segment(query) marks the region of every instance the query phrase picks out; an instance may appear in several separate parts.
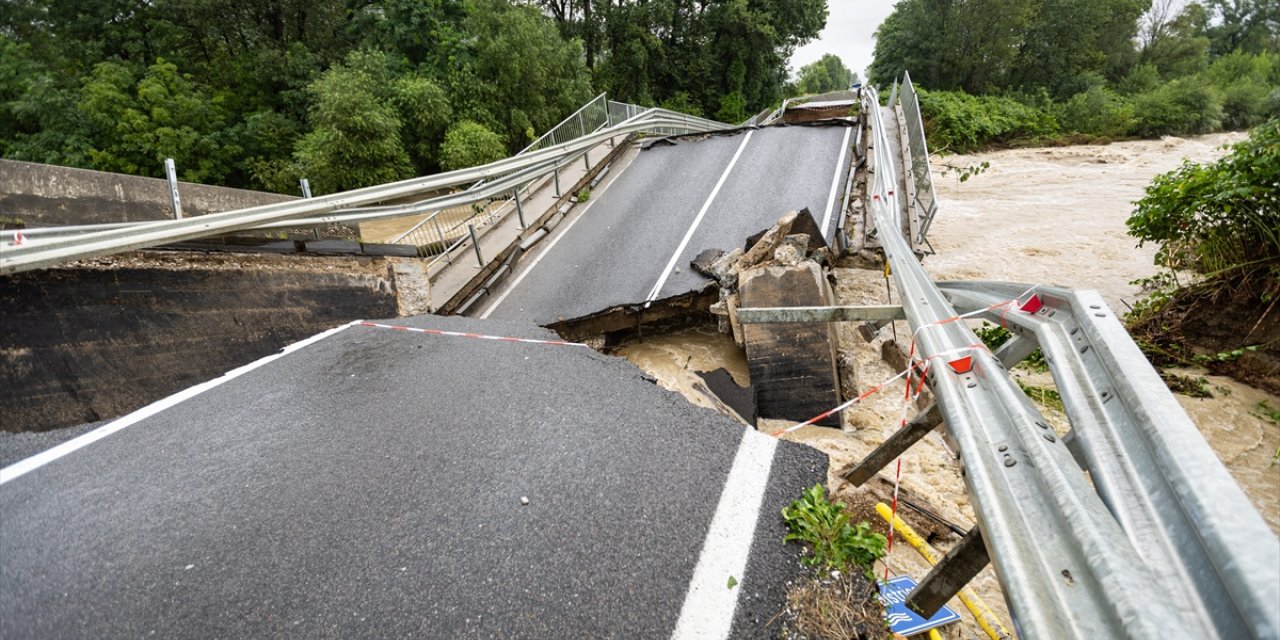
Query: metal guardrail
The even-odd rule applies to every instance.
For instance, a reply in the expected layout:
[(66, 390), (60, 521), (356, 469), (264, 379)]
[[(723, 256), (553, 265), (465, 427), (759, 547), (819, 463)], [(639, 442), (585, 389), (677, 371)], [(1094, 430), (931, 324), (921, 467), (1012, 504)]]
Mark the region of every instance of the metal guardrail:
[[(63, 234), (45, 233), (35, 229), (22, 231), (28, 239), (20, 246), (0, 246), (0, 274), (34, 269), (63, 262), (243, 230), (294, 227), (376, 220), (419, 214), (486, 201), (554, 171), (557, 166), (582, 156), (594, 147), (619, 135), (641, 132), (665, 134), (709, 131), (732, 128), (726, 124), (664, 110), (627, 106), (634, 113), (625, 120), (572, 140), (552, 144), (486, 165), (318, 197), (183, 219), (117, 225), (80, 227), (76, 232)], [(413, 204), (385, 207), (370, 206), (380, 202), (433, 193), (463, 185), (473, 185), (466, 192)]]
[(925, 244), (928, 230), (937, 213), (938, 207), (929, 159), (929, 155), (917, 93), (908, 73), (904, 71), (899, 99), (905, 119), (908, 143), (911, 160), (911, 170), (914, 187), (913, 204), (916, 208), (919, 221), (918, 236), (912, 239), (915, 244)]
[[(1280, 590), (1275, 584), (1275, 555), (1227, 546), (1223, 520), (1213, 524), (1212, 500), (1223, 499), (1225, 507), (1253, 510), (1220, 485), (1221, 473), (1209, 474), (1210, 489), (1193, 488), (1197, 468), (1205, 464), (1198, 452), (1190, 465), (1179, 460), (1177, 448), (1190, 439), (1185, 426), (1175, 428), (1176, 435), (1163, 434), (1160, 411), (1141, 415), (1140, 437), (1115, 440), (1082, 429), (1071, 449), (1089, 451), (1104, 477), (1088, 479), (1069, 448), (1008, 375), (1007, 364), (985, 349), (965, 323), (954, 322), (955, 309), (921, 267), (901, 230), (895, 171), (876, 91), (868, 86), (864, 101), (872, 129), (875, 170), (868, 200), (922, 360), (930, 364), (929, 377), (943, 421), (958, 446), (966, 485), (980, 524), (978, 534), (996, 568), (1020, 634), (1026, 638), (1275, 638), (1279, 628), (1274, 610)], [(1095, 348), (1095, 356), (1108, 367), (1147, 366), (1140, 354), (1127, 353), (1093, 324), (1108, 349)], [(1131, 388), (1090, 389), (1084, 400), (1067, 393), (1064, 400), (1105, 405), (1120, 392), (1141, 407), (1148, 380)], [(1001, 351), (1014, 362), (1035, 346), (1024, 339)], [(1157, 543), (1140, 537), (1163, 526), (1178, 527)], [(1161, 556), (1184, 542), (1193, 545), (1186, 558), (1173, 559)], [(1250, 522), (1243, 531), (1272, 542), (1265, 525)], [(1164, 480), (1133, 477), (1149, 470), (1164, 474)], [(970, 358), (968, 367), (946, 366), (963, 355)], [(1163, 515), (1145, 524), (1134, 524), (1155, 512)], [(1270, 567), (1249, 568), (1252, 561), (1270, 561)], [(1109, 462), (1126, 461), (1133, 466), (1105, 467)], [(1186, 514), (1164, 514), (1167, 509), (1184, 509)], [(1106, 378), (1086, 377), (1095, 386)], [(1155, 458), (1146, 469), (1143, 455)], [(1123, 517), (1115, 513), (1133, 504)]]
[[(1242, 545), (1247, 540), (1267, 541), (1274, 536), (1120, 323), (1097, 293), (1041, 286), (1036, 291), (1045, 306), (1035, 314), (1001, 314), (991, 309), (983, 313), (988, 320), (1007, 323), (1015, 334), (1032, 340), (1044, 352), (1072, 427), (1068, 445), (1145, 564), (1154, 572), (1162, 594), (1206, 624), (1200, 637), (1243, 638), (1275, 637), (1280, 628), (1276, 604), (1280, 602), (1280, 544)], [(943, 293), (963, 312), (979, 311), (1026, 290), (1024, 285), (988, 282), (940, 283)]]

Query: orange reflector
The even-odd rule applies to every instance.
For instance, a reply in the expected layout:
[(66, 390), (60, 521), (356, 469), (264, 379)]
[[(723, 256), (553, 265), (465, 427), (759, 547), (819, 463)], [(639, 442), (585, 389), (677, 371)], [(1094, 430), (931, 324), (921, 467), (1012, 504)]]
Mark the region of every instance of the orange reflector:
[(948, 362), (948, 365), (958, 374), (965, 374), (970, 372), (973, 367), (973, 356), (965, 356), (965, 357), (954, 360)]
[(1043, 304), (1038, 295), (1033, 294), (1020, 308), (1021, 311), (1031, 314), (1040, 310)]

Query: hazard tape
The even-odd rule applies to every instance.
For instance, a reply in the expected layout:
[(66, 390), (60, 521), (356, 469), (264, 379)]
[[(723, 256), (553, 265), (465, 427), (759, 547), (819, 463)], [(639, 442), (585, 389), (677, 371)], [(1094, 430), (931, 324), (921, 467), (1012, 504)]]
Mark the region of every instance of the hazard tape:
[(482, 334), (410, 327), (399, 325), (392, 325), (369, 322), (358, 322), (358, 326), (405, 331), (434, 335), (477, 339), (501, 342), (563, 346), (570, 346), (585, 347), (589, 345), (581, 343), (553, 340), (544, 340), (498, 336)]

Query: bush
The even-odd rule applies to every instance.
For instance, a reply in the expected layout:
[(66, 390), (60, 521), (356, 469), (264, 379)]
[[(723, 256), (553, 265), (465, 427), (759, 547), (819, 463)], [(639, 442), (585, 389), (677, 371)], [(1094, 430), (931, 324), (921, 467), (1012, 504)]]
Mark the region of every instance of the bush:
[(997, 96), (974, 96), (961, 92), (917, 90), (920, 96), (920, 104), (930, 145), (935, 149), (965, 152), (989, 145), (1025, 138), (1039, 138), (1055, 135), (1058, 131), (1058, 122), (1048, 111), (1027, 105), (1007, 97)]
[(1276, 265), (1280, 258), (1280, 120), (1273, 120), (1251, 132), (1250, 138), (1233, 146), (1231, 153), (1215, 162), (1202, 165), (1186, 162), (1177, 170), (1155, 177), (1127, 223), (1130, 232), (1140, 243), (1155, 242), (1161, 247), (1156, 257), (1156, 264), (1173, 269), (1193, 268), (1205, 273), (1216, 274), (1244, 265)]
[(483, 125), (472, 121), (464, 120), (453, 125), (449, 128), (441, 145), (439, 154), (441, 167), (447, 171), (466, 168), (485, 164), (499, 160), (506, 156), (506, 150), (501, 136)]
[(1183, 135), (1208, 133), (1219, 129), (1222, 123), (1223, 113), (1221, 100), (1214, 89), (1192, 79), (1179, 79), (1135, 98), (1134, 103), (1136, 122), (1133, 132), (1141, 137), (1158, 137), (1164, 135)]
[(1267, 86), (1253, 83), (1248, 81), (1241, 81), (1226, 88), (1223, 92), (1223, 118), (1222, 123), (1225, 128), (1233, 130), (1248, 129), (1261, 123), (1267, 118), (1266, 107), (1269, 91)]
[(1095, 86), (1084, 92), (1077, 94), (1059, 107), (1058, 119), (1064, 131), (1109, 137), (1125, 136), (1134, 126), (1136, 122), (1133, 105), (1109, 89)]

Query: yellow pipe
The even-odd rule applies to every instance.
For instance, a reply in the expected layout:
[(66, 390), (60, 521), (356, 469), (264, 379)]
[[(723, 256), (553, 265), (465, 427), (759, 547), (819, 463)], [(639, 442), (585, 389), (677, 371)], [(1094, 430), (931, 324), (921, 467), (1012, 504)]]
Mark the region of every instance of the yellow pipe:
[[(964, 587), (957, 596), (975, 618), (981, 628), (991, 640), (1007, 640), (1013, 637), (996, 616), (970, 587)], [(895, 530), (931, 565), (936, 565), (939, 561), (932, 547), (907, 524), (900, 518), (893, 515), (891, 509), (883, 503), (876, 503), (876, 510), (887, 522), (891, 522)]]
[(929, 629), (928, 634), (929, 640), (942, 640), (940, 633), (935, 629)]

